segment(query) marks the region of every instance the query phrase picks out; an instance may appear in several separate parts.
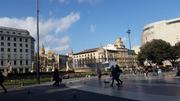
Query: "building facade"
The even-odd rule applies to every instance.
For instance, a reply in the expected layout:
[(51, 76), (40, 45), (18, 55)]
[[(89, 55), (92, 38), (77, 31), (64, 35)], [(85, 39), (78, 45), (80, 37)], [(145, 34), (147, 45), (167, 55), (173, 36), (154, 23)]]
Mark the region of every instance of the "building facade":
[(46, 53), (44, 46), (42, 44), (42, 48), (40, 50), (40, 72), (51, 72), (55, 70), (55, 68), (60, 69), (66, 68), (66, 63), (68, 59), (68, 56), (64, 55), (61, 55), (57, 54), (54, 52), (50, 50)]
[(166, 20), (153, 23), (150, 24), (145, 26), (143, 30), (142, 37), (142, 44), (146, 44), (145, 43), (150, 41), (154, 39), (161, 39), (165, 41), (170, 43), (171, 45), (175, 45), (175, 42), (176, 44), (179, 40), (180, 42), (180, 18), (175, 18), (177, 19)]
[(110, 63), (114, 62), (120, 66), (121, 67), (131, 67), (135, 66), (137, 62), (136, 59), (136, 55), (133, 53), (128, 51), (127, 47), (126, 49), (125, 47), (121, 39), (122, 38), (117, 38), (117, 39), (114, 44), (109, 44), (103, 47), (94, 48), (82, 51), (78, 53), (73, 54), (73, 67), (76, 68), (83, 68), (90, 67), (94, 68), (96, 67), (100, 67), (105, 63)]
[(32, 64), (34, 61), (34, 43), (35, 39), (32, 37), (28, 31), (23, 29), (19, 29), (4, 27), (0, 27), (0, 70), (5, 71), (12, 71), (20, 73), (30, 72), (32, 68)]

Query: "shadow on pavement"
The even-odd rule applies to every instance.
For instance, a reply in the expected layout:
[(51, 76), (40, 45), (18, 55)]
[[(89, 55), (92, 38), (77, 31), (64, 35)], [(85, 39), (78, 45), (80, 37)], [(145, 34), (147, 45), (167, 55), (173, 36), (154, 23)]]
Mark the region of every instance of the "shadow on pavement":
[(0, 101), (74, 101), (72, 100), (81, 101), (101, 101), (99, 100), (108, 101), (134, 101), (136, 100), (131, 100), (123, 98), (116, 97), (104, 95), (102, 94), (93, 93), (85, 91), (78, 90), (76, 89), (68, 88), (66, 85), (62, 84), (62, 85), (55, 87), (51, 86), (53, 85), (47, 85), (41, 86), (29, 87), (15, 90), (7, 92), (6, 94), (2, 92), (0, 94)]

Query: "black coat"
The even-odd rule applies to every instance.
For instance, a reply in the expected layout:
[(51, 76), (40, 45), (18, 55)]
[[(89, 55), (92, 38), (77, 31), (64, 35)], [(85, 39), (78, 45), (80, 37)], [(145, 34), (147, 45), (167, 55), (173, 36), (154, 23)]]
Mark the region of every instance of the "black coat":
[(4, 82), (5, 78), (5, 77), (2, 73), (1, 71), (0, 73), (0, 84), (2, 84)]

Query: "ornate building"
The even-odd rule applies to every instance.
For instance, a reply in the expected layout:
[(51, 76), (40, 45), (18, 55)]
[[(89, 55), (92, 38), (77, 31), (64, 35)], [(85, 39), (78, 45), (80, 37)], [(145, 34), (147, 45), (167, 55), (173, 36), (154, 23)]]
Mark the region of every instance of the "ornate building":
[(56, 54), (52, 51), (50, 50), (46, 53), (48, 54), (46, 54), (44, 46), (42, 44), (42, 48), (40, 50), (40, 71), (43, 72), (50, 72), (54, 71), (55, 67), (56, 68), (60, 69), (60, 55), (58, 54)]
[(109, 44), (103, 47), (94, 48), (82, 51), (78, 53), (73, 54), (73, 67), (76, 68), (92, 67), (93, 68), (100, 66), (103, 66), (104, 63), (111, 63), (115, 62), (117, 64), (121, 67), (132, 67), (136, 66), (137, 61), (136, 59), (136, 55), (133, 50), (129, 50), (126, 48), (125, 47), (121, 39), (122, 38), (117, 38), (114, 44)]

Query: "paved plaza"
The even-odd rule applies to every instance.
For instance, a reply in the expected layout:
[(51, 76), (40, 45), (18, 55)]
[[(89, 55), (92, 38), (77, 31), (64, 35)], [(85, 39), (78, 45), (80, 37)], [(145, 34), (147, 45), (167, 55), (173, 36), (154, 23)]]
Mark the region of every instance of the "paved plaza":
[(9, 89), (9, 92), (5, 94), (2, 91), (0, 87), (0, 101), (70, 101), (74, 100), (79, 101), (101, 101), (99, 100), (108, 101), (179, 101), (180, 97), (180, 78), (155, 78), (147, 77), (149, 78), (140, 77), (122, 78), (124, 82), (122, 86), (117, 86), (114, 83), (114, 87), (110, 87), (110, 83), (106, 82), (105, 84), (104, 81), (110, 81), (110, 77), (106, 76), (105, 76), (100, 80), (98, 80), (97, 77), (91, 77), (67, 80), (64, 80), (63, 84), (59, 87), (55, 87), (51, 86), (52, 82), (50, 82), (38, 85), (33, 85), (33, 86)]

